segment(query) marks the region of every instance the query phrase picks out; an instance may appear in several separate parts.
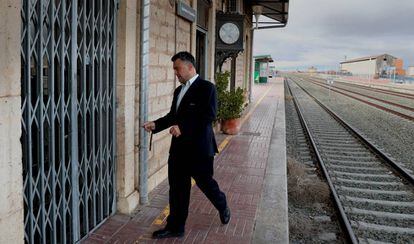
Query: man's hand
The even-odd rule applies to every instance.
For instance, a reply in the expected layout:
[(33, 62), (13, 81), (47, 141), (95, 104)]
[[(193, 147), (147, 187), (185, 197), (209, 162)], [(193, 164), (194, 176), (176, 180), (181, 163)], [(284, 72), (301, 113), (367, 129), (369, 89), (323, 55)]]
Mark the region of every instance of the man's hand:
[(152, 121), (150, 121), (143, 124), (145, 125), (141, 126), (148, 132), (155, 130), (155, 123)]
[(179, 137), (181, 134), (181, 132), (178, 126), (179, 125), (173, 125), (172, 127), (171, 125), (170, 131), (169, 129), (170, 134), (176, 137)]

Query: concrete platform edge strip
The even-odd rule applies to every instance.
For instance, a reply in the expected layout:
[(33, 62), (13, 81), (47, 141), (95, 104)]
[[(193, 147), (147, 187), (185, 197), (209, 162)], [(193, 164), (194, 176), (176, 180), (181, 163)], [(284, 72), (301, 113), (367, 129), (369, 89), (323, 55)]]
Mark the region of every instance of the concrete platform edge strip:
[(284, 89), (283, 82), (277, 84), (278, 98), (278, 104), (273, 127), (270, 147), (265, 174), (264, 184), (260, 203), (257, 211), (252, 243), (289, 243), (288, 210), (287, 185), (286, 153), (285, 124), (285, 116)]

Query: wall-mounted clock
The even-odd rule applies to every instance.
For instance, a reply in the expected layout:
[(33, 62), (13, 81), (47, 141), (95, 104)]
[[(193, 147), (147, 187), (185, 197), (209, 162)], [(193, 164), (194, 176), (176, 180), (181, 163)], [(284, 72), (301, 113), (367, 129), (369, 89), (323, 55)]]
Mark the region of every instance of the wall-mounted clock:
[(244, 47), (244, 26), (245, 16), (241, 14), (235, 13), (229, 13), (218, 12), (216, 15), (216, 35), (215, 60), (215, 64), (216, 68), (221, 69), (222, 64), (227, 58), (232, 57), (237, 57), (239, 52), (243, 51)]
[(222, 13), (220, 12), (216, 14), (216, 50), (243, 50), (243, 40), (244, 40), (243, 36), (244, 30), (244, 15), (231, 13)]
[(235, 24), (231, 22), (227, 22), (222, 25), (221, 26), (219, 29), (219, 36), (222, 41), (226, 44), (234, 44), (240, 37), (241, 32), (238, 26)]

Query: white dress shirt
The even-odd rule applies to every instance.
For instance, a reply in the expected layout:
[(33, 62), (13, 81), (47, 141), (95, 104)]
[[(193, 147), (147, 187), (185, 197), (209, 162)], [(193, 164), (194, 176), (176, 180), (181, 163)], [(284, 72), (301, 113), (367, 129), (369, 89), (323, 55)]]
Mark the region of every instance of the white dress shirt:
[(194, 76), (184, 84), (181, 85), (182, 87), (179, 94), (177, 99), (176, 110), (178, 110), (178, 108), (183, 97), (193, 82), (197, 79), (199, 75), (197, 74)]

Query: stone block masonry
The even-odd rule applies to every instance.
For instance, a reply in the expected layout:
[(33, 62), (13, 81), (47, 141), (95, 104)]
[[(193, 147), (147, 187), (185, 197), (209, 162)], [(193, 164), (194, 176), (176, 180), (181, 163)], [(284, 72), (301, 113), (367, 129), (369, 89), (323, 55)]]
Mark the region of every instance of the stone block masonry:
[(21, 134), (21, 101), (20, 78), (21, 74), (20, 69), (20, 26), (21, 22), (20, 18), (21, 2), (12, 0), (3, 0), (0, 9), (0, 49), (3, 53), (0, 57), (0, 159), (0, 183), (2, 186), (0, 190), (1, 197), (0, 202), (0, 243), (23, 243), (24, 239), (23, 195), (22, 168), (22, 153), (20, 140)]

